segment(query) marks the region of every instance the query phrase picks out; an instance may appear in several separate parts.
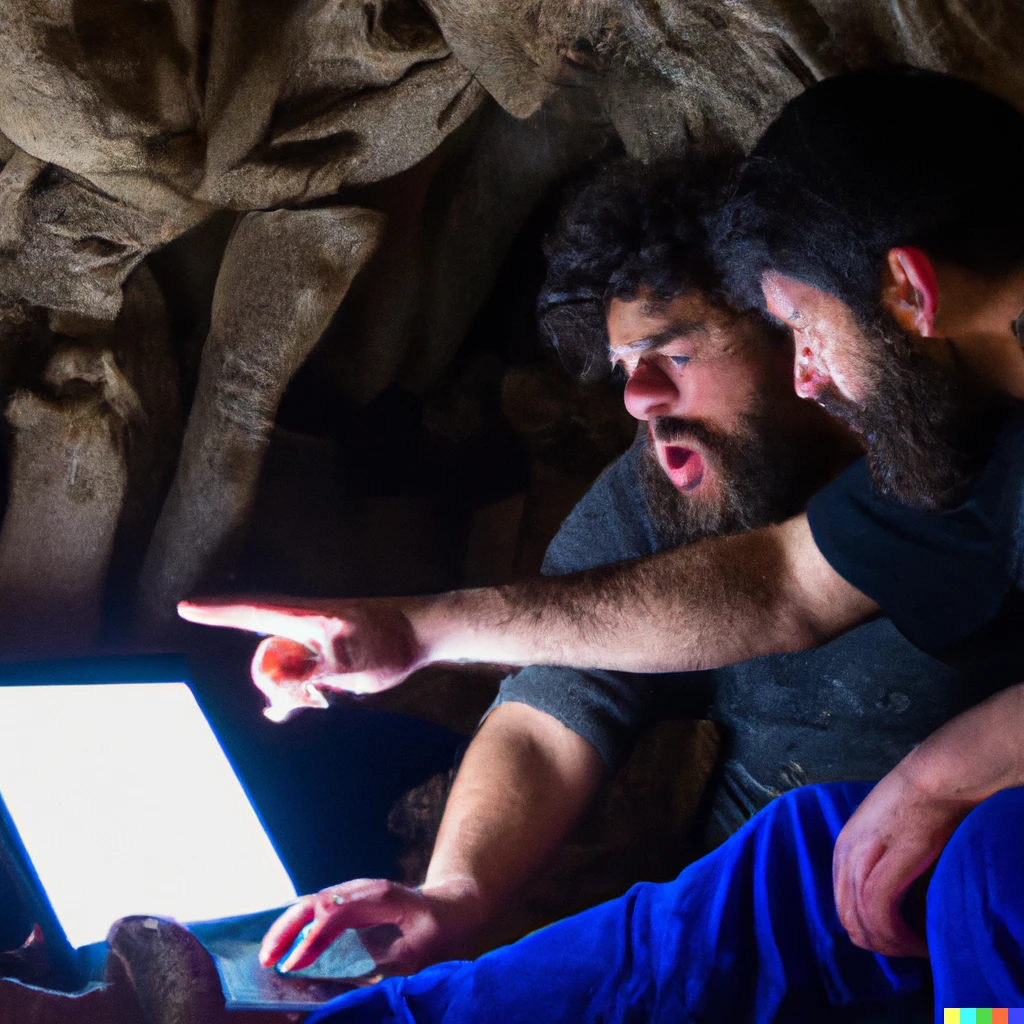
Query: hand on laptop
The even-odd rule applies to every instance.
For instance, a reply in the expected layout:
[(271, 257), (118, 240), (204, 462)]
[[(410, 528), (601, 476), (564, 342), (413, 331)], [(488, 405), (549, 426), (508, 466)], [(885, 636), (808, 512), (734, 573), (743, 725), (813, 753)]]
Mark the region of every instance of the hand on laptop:
[(303, 708), (328, 706), (322, 690), (335, 690), (358, 694), (376, 693), (399, 684), (426, 659), (405, 607), (410, 600), (386, 599), (340, 601), (259, 598), (219, 601), (207, 598), (180, 602), (178, 613), (189, 622), (235, 628), (268, 635), (256, 650), (252, 665), (253, 680), (270, 701), (265, 713), (272, 721), (283, 722)]
[(360, 939), (382, 974), (409, 974), (431, 964), (459, 955), (481, 920), (472, 886), (468, 883), (451, 882), (424, 889), (415, 889), (384, 879), (360, 879), (334, 886), (303, 898), (280, 917), (266, 934), (260, 952), (260, 962), (268, 967), (278, 963), (295, 942), (303, 928), (310, 926), (304, 938), (280, 966), (284, 970), (300, 970), (309, 966), (346, 928), (360, 929)]

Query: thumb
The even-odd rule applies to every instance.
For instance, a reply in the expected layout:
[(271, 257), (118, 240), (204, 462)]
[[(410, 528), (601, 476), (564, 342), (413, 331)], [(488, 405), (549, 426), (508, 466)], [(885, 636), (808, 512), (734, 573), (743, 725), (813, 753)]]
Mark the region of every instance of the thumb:
[(270, 720), (277, 722), (285, 721), (304, 707), (326, 708), (329, 702), (314, 684), (320, 659), (317, 653), (306, 646), (289, 639), (275, 636), (263, 640), (254, 654), (251, 669), (253, 682), (269, 701), (264, 713)]

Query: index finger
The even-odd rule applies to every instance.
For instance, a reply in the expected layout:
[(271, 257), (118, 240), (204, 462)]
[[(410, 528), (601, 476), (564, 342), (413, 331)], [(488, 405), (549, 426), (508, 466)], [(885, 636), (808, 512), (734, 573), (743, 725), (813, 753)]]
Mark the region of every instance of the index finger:
[(259, 954), (260, 963), (265, 967), (273, 966), (290, 949), (304, 926), (313, 920), (315, 911), (312, 898), (306, 897), (287, 909), (269, 928), (262, 942)]
[(317, 624), (324, 617), (321, 613), (287, 604), (262, 601), (222, 601), (200, 599), (179, 602), (177, 608), (179, 616), (188, 621), (198, 624), (239, 629), (265, 635), (277, 635), (308, 645), (312, 639), (321, 632)]

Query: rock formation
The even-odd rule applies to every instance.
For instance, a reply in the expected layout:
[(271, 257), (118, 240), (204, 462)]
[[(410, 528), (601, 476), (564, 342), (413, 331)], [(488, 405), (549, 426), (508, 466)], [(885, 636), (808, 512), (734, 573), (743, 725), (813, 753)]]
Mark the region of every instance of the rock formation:
[[(849, 68), (904, 61), (971, 76), (1024, 107), (1024, 9), (1012, 0), (744, 0), (728, 4), (699, 0), (517, 0), (497, 7), (482, 0), (257, 0), (98, 1), (42, 7), (33, 0), (8, 0), (0, 28), (0, 378), (12, 431), (9, 505), (0, 546), (0, 603), (38, 624), (59, 613), (68, 650), (78, 649), (100, 630), (99, 594), (129, 595), (140, 584), (140, 624), (169, 620), (174, 598), (224, 572), (242, 531), (278, 400), (287, 382), (330, 323), (319, 365), (354, 402), (367, 402), (393, 383), (421, 394), (445, 373), (517, 232), (554, 185), (613, 143), (644, 159), (696, 150), (738, 151), (749, 145), (783, 102), (812, 81)], [(176, 476), (141, 569), (153, 497), (166, 486), (168, 450), (180, 431), (171, 409), (127, 399), (135, 385), (124, 361), (167, 382), (179, 373), (162, 340), (158, 359), (142, 336), (113, 354), (96, 325), (118, 323), (126, 286), (147, 256), (223, 209), (244, 213), (228, 246), (194, 401)], [(95, 473), (89, 514), (79, 499), (84, 464), (63, 441), (73, 435)], [(42, 593), (67, 579), (72, 565), (82, 593), (49, 603)], [(74, 561), (68, 542), (71, 509), (81, 516), (76, 532), (89, 564)], [(163, 467), (138, 495), (139, 459)], [(150, 321), (147, 338), (165, 335), (169, 327)], [(333, 315), (358, 271), (352, 294)]]

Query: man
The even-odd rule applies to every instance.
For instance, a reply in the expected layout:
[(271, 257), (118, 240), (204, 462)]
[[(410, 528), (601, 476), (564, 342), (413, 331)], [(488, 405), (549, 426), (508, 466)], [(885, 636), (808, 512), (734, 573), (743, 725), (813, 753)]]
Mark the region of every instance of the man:
[[(1016, 178), (1024, 161), (1024, 119), (1006, 104), (964, 82), (908, 69), (846, 76), (821, 84), (790, 103), (756, 148), (739, 179), (725, 233), (727, 246), (746, 253), (746, 273), (761, 265), (760, 285), (769, 309), (793, 328), (797, 339), (796, 386), (803, 393), (820, 396), (864, 430), (872, 462), (857, 465), (810, 504), (808, 514), (746, 535), (714, 539), (631, 565), (515, 587), (407, 601), (340, 603), (319, 612), (276, 606), (191, 612), (202, 619), (274, 631), (317, 652), (307, 674), (319, 684), (366, 690), (396, 684), (413, 668), (433, 660), (570, 663), (638, 671), (696, 668), (820, 644), (884, 610), (918, 644), (946, 648), (1000, 628), (1020, 592), (1021, 419), (1011, 411), (993, 439), (991, 411), (1004, 401), (1024, 399), (1024, 356), (1011, 328), (1024, 304), (1024, 196)], [(841, 918), (857, 942), (885, 953), (922, 953), (923, 943), (900, 916), (901, 897), (937, 855), (964, 815), (1015, 778), (994, 750), (951, 750), (935, 759), (960, 769), (922, 778), (909, 757), (862, 803), (836, 848), (836, 894)], [(872, 400), (890, 380), (907, 404), (897, 414)], [(995, 699), (1011, 721), (1019, 714), (1016, 688)], [(914, 404), (917, 380), (937, 399)], [(897, 416), (907, 442), (881, 428)], [(834, 251), (850, 257), (850, 267), (835, 265)], [(930, 469), (935, 444), (941, 445), (937, 470)], [(862, 322), (872, 308), (880, 322)]]
[[(875, 777), (889, 768), (937, 723), (936, 707), (955, 714), (972, 691), (966, 680), (919, 655), (886, 623), (877, 623), (844, 648), (720, 673), (667, 679), (534, 666), (507, 680), (463, 759), (424, 884), (415, 892), (387, 882), (361, 880), (330, 888), (331, 911), (290, 954), (289, 963), (300, 968), (345, 927), (394, 924), (402, 933), (387, 943), (367, 939), (381, 968), (402, 973), (478, 948), (473, 941), (581, 818), (609, 774), (623, 765), (633, 741), (654, 714), (712, 717), (737, 726), (733, 752), (715, 786), (711, 841), (721, 841), (777, 792), (803, 778)], [(539, 302), (543, 327), (567, 363), (589, 377), (613, 367), (624, 379), (624, 405), (645, 427), (633, 448), (607, 470), (563, 525), (546, 555), (545, 573), (567, 573), (785, 519), (858, 453), (849, 436), (816, 407), (798, 400), (790, 387), (791, 342), (757, 314), (742, 315), (729, 307), (719, 294), (692, 166), (684, 182), (675, 168), (648, 172), (636, 164), (615, 163), (568, 203), (546, 248), (550, 268)], [(314, 914), (311, 898), (291, 909), (269, 934), (264, 949), (267, 964), (277, 962)], [(801, 694), (808, 711), (793, 714), (791, 693)], [(896, 711), (887, 698), (895, 692), (907, 705)]]
[[(425, 885), (418, 894), (381, 882), (360, 881), (329, 891), (338, 900), (289, 959), (297, 968), (347, 925), (398, 924), (402, 938), (376, 951), (389, 971), (408, 971), (469, 948), (473, 934), (554, 848), (592, 800), (605, 770), (616, 768), (656, 693), (677, 695), (676, 709), (705, 715), (715, 691), (714, 717), (735, 728), (734, 751), (716, 795), (716, 833), (723, 838), (774, 793), (799, 781), (882, 775), (933, 728), (984, 695), (910, 648), (887, 623), (879, 622), (817, 652), (746, 665), (712, 680), (695, 676), (661, 681), (563, 669), (530, 669), (504, 684), (499, 705), (472, 743), (447, 811)], [(577, 366), (593, 369), (604, 356), (593, 340), (608, 335), (612, 363), (629, 374), (624, 397), (631, 414), (649, 423), (649, 435), (609, 471), (563, 527), (548, 556), (546, 572), (568, 572), (782, 519), (802, 507), (808, 497), (836, 468), (843, 451), (815, 408), (797, 400), (787, 379), (792, 350), (766, 329), (758, 317), (736, 315), (717, 296), (717, 281), (694, 209), (676, 187), (641, 185), (622, 167), (588, 190), (566, 211), (549, 254), (551, 265), (543, 299), (546, 325)], [(267, 939), (266, 961), (279, 959), (314, 912), (312, 900), (294, 908)]]

